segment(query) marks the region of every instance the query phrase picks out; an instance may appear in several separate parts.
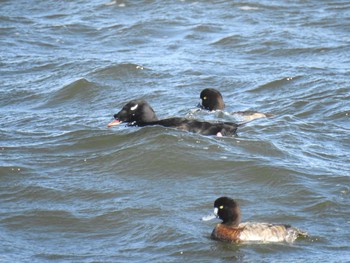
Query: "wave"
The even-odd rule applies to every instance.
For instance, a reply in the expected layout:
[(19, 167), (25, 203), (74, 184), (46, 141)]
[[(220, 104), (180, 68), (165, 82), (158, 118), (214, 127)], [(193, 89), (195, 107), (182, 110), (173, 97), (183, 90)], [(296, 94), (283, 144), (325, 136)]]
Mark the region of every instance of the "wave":
[(99, 89), (98, 85), (93, 82), (91, 82), (84, 78), (79, 79), (74, 81), (54, 92), (46, 95), (47, 97), (45, 102), (40, 107), (49, 107), (63, 105), (72, 105), (75, 103), (89, 103), (97, 97), (99, 93)]
[(96, 75), (100, 77), (104, 77), (116, 79), (127, 76), (135, 76), (141, 73), (141, 75), (143, 70), (151, 70), (143, 66), (132, 63), (120, 63), (122, 64), (113, 65), (102, 69), (98, 69), (91, 73), (92, 75)]
[(231, 36), (226, 36), (217, 40), (213, 41), (211, 44), (211, 45), (226, 46), (230, 47), (233, 46), (237, 47), (239, 45), (243, 45), (244, 43), (244, 41), (242, 41), (242, 37), (239, 35), (229, 35)]

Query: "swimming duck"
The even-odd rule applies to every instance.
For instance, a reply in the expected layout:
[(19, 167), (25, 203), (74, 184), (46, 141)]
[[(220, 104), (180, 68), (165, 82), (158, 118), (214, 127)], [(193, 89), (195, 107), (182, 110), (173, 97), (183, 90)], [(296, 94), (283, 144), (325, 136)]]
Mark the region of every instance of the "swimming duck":
[[(225, 106), (222, 95), (221, 94), (218, 90), (211, 88), (206, 88), (201, 91), (200, 95), (201, 103), (197, 106), (203, 109), (211, 111), (220, 110), (224, 110)], [(232, 115), (236, 115), (237, 117), (241, 118), (245, 121), (250, 121), (255, 119), (267, 117), (271, 117), (272, 115), (271, 114), (267, 114), (255, 111), (239, 111), (230, 113)]]
[(223, 136), (233, 136), (240, 125), (235, 123), (229, 122), (209, 122), (183, 118), (178, 117), (163, 119), (159, 120), (156, 115), (152, 107), (144, 100), (132, 100), (125, 105), (118, 113), (113, 116), (115, 120), (109, 123), (108, 127), (114, 126), (124, 122), (128, 123), (128, 126), (138, 126), (140, 127), (154, 125), (160, 125), (166, 127), (176, 128), (181, 130), (195, 133), (199, 133), (203, 135), (215, 135), (220, 137)]
[(251, 241), (260, 242), (285, 242), (292, 243), (299, 237), (303, 237), (307, 236), (307, 233), (300, 230), (289, 225), (280, 224), (258, 223), (249, 222), (245, 223), (240, 223), (241, 215), (240, 207), (236, 201), (227, 197), (220, 197), (214, 201), (214, 215), (212, 216), (201, 218), (206, 221), (215, 218), (220, 218), (223, 222), (216, 225), (211, 235), (212, 239), (229, 242), (247, 242)]
[(198, 106), (203, 109), (204, 109), (211, 111), (218, 110), (222, 110), (226, 107), (225, 106), (222, 95), (221, 94), (218, 90), (211, 88), (206, 88), (201, 91), (200, 96), (201, 102)]

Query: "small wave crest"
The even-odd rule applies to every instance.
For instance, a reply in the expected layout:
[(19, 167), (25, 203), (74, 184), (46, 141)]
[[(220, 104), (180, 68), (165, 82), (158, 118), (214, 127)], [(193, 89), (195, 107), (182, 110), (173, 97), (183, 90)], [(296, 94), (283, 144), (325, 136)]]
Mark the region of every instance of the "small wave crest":
[(68, 104), (70, 105), (74, 102), (86, 102), (90, 101), (95, 98), (98, 94), (98, 87), (95, 83), (91, 82), (84, 78), (79, 78), (81, 79), (76, 80), (69, 84), (64, 86), (55, 92), (49, 94), (47, 99), (43, 106), (56, 106), (64, 104)]
[(125, 75), (136, 75), (140, 73), (141, 71), (146, 69), (144, 66), (132, 63), (123, 63), (115, 65), (109, 66), (105, 68), (96, 70), (93, 74), (94, 75), (102, 77), (107, 77), (117, 79), (121, 77), (125, 77)]

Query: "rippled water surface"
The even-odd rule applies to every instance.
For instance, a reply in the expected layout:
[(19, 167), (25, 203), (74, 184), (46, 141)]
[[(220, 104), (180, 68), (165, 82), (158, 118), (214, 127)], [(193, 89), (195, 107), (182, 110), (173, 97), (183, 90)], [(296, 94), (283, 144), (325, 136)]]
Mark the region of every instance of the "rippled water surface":
[[(81, 1), (5, 1), (0, 3), (0, 136), (0, 262), (350, 262), (350, 129), (349, 114), (350, 84), (350, 1), (266, 1), (112, 1), (107, 0)], [(240, 128), (236, 137), (230, 138), (209, 137), (156, 126), (142, 128), (119, 126), (108, 129), (107, 124), (115, 113), (129, 100), (143, 98), (150, 103), (160, 117), (187, 116), (198, 103), (200, 90), (211, 87), (220, 90), (224, 97), (228, 112), (251, 109), (274, 114), (272, 118), (255, 120)], [(243, 220), (291, 224), (309, 232), (310, 237), (291, 244), (227, 244), (211, 240), (210, 233), (218, 221), (201, 222), (200, 218), (211, 212), (215, 198), (224, 195), (237, 199), (241, 205)], [(194, 115), (197, 119), (234, 121), (230, 115), (202, 113)]]

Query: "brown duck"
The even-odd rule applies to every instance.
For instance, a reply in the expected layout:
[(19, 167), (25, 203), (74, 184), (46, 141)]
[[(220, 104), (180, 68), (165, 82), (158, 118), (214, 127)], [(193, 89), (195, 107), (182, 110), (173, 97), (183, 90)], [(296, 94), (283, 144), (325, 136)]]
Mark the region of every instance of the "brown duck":
[(233, 199), (226, 197), (219, 197), (214, 203), (214, 216), (204, 217), (203, 220), (209, 220), (213, 218), (220, 218), (223, 222), (216, 225), (211, 235), (212, 239), (229, 242), (247, 242), (251, 241), (260, 242), (286, 242), (290, 243), (295, 241), (299, 237), (303, 237), (307, 236), (307, 233), (300, 230), (289, 225), (280, 224), (258, 223), (249, 222), (245, 223), (240, 223), (241, 215), (240, 209), (238, 203)]

